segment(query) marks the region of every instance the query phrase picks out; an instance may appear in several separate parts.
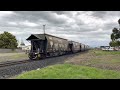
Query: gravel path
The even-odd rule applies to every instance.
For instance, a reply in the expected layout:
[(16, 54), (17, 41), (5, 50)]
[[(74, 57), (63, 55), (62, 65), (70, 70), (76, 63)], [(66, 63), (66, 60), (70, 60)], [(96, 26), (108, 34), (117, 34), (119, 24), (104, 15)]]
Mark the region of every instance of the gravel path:
[(64, 63), (64, 61), (69, 60), (69, 59), (78, 55), (82, 53), (75, 53), (77, 54), (66, 55), (58, 57), (48, 58), (43, 60), (37, 61), (35, 61), (27, 63), (16, 65), (5, 67), (0, 68), (0, 79), (5, 79), (10, 78), (17, 75), (22, 73), (26, 71), (34, 70), (40, 68), (46, 67), (46, 66), (55, 64), (60, 63)]

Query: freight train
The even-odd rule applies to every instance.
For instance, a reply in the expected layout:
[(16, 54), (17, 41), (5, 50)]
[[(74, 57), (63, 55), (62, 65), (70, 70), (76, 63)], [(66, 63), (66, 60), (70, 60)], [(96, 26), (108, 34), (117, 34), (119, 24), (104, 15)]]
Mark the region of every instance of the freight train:
[(73, 41), (70, 41), (66, 39), (62, 38), (47, 34), (31, 34), (26, 40), (30, 41), (31, 43), (31, 49), (28, 55), (31, 60), (33, 60), (49, 57), (58, 56), (67, 54), (72, 53), (80, 52), (84, 51), (89, 50), (89, 46), (87, 45), (85, 45), (81, 43)]

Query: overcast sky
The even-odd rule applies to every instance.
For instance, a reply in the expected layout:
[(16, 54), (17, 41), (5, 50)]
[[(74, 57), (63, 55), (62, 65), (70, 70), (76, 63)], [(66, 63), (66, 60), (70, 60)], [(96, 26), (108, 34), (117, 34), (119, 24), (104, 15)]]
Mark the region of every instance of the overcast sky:
[(0, 11), (0, 33), (2, 33), (5, 31), (7, 31), (15, 35), (18, 40), (21, 41), (21, 38), (27, 46), (30, 43), (26, 41), (26, 38), (30, 36), (32, 34), (39, 34), (43, 33), (43, 24), (46, 24), (46, 33), (60, 37), (65, 38), (69, 40), (73, 40), (79, 42), (89, 45), (93, 47), (105, 45), (109, 45), (110, 39), (110, 34), (112, 33), (112, 29), (115, 27), (119, 28), (118, 22), (117, 22), (120, 17), (120, 11)]

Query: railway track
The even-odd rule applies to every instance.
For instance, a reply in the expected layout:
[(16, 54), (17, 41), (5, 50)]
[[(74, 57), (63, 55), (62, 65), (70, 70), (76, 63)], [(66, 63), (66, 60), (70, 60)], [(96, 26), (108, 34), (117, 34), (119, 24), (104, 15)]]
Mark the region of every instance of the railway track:
[[(23, 60), (19, 61), (13, 61), (1, 62), (0, 64), (0, 68), (2, 67), (13, 66), (11, 65), (16, 65), (24, 63), (32, 62), (37, 61), (41, 61), (39, 60)], [(42, 59), (40, 60), (45, 60), (45, 59), (50, 58), (60, 57), (62, 56), (56, 56), (52, 57), (47, 57), (44, 59)], [(66, 55), (61, 55), (64, 56), (70, 55), (72, 54), (68, 54)], [(84, 53), (86, 52), (81, 52), (81, 54)]]
[(24, 63), (33, 62), (30, 60), (23, 60), (21, 61), (9, 61), (0, 63), (0, 68), (3, 67), (15, 65)]
[[(11, 61), (1, 62), (0, 64), (0, 68), (3, 67), (5, 67), (15, 65), (26, 63), (30, 62), (39, 61), (40, 61), (40, 60), (22, 60), (20, 61)], [(54, 58), (52, 57), (46, 57), (45, 59), (50, 58)], [(56, 57), (58, 57), (57, 55)], [(42, 58), (41, 61), (42, 59), (43, 60)]]

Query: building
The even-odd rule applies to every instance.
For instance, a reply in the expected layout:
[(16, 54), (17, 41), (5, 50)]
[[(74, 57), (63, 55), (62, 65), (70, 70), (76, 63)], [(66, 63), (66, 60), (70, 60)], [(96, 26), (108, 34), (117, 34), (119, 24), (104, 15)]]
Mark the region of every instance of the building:
[(22, 39), (21, 42), (18, 42), (18, 48), (21, 49), (24, 47), (25, 47), (25, 45)]
[(30, 50), (31, 49), (31, 45), (26, 46), (22, 47), (22, 50), (27, 51), (25, 50)]

